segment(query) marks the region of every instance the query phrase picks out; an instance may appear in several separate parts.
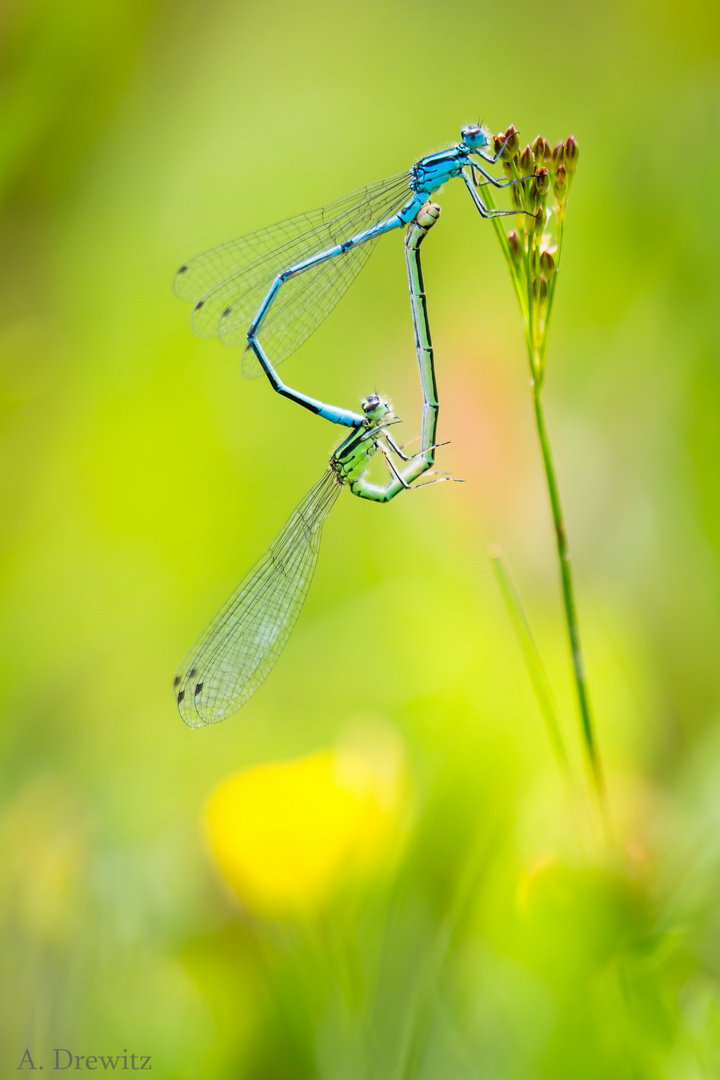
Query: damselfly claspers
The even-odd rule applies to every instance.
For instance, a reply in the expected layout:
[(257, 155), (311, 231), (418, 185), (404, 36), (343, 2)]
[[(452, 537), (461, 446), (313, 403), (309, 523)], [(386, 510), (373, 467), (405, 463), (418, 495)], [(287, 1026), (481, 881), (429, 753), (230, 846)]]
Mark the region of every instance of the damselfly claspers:
[[(363, 421), (335, 451), (323, 476), (305, 496), (261, 560), (239, 585), (183, 662), (175, 681), (175, 692), (180, 715), (191, 728), (219, 722), (239, 709), (261, 685), (276, 662), (293, 629), (309, 589), (318, 555), (323, 526), (344, 485), (356, 496), (376, 502), (387, 502), (413, 485), (434, 463), (438, 409), (433, 357), (419, 254), (420, 243), (439, 216), (439, 206), (426, 204), (408, 230), (405, 243), (417, 353), (424, 399), (421, 450), (412, 457), (406, 456), (387, 430), (395, 421), (389, 402), (374, 394), (362, 401)], [(378, 451), (382, 452), (391, 477), (385, 485), (370, 484), (365, 474), (372, 457)], [(404, 463), (398, 468), (392, 457)]]
[(485, 218), (517, 214), (527, 211), (490, 209), (482, 200), (476, 188), (488, 182), (499, 189), (519, 181), (503, 182), (492, 176), (480, 163), (497, 164), (505, 141), (494, 155), (487, 152), (493, 137), (483, 126), (472, 124), (462, 128), (461, 141), (449, 149), (420, 158), (409, 170), (361, 189), (321, 208), (218, 246), (182, 265), (175, 278), (175, 294), (194, 303), (192, 326), (200, 337), (218, 336), (226, 345), (246, 345), (242, 373), (252, 379), (264, 371), (275, 391), (332, 422), (356, 428), (366, 423), (363, 415), (317, 400), (284, 384), (273, 367), (288, 357), (308, 338), (332, 310), (365, 263), (379, 236), (412, 223), (424, 203), (449, 179), (461, 177), (479, 213)]

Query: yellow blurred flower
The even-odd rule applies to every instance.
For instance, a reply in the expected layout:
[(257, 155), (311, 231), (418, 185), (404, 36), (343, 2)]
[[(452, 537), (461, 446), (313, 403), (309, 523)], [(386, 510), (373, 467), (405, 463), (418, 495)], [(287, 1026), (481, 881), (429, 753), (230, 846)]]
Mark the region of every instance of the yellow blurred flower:
[(377, 755), (351, 750), (327, 750), (291, 761), (259, 765), (243, 771), (224, 781), (212, 795), (205, 811), (210, 844), (223, 875), (246, 908), (258, 915), (281, 918), (311, 914), (324, 906), (344, 884), (355, 883), (376, 873), (388, 860), (397, 837), (402, 797), (402, 781), (398, 753)]

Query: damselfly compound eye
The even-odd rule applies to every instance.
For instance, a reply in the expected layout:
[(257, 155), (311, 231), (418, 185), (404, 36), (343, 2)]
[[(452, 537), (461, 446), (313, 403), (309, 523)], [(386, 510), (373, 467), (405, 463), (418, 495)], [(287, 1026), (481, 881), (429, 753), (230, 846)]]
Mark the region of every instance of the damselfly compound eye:
[(364, 412), (368, 415), (377, 410), (382, 403), (378, 394), (372, 394), (362, 401), (361, 405)]
[(477, 149), (486, 146), (488, 142), (487, 136), (483, 128), (477, 124), (471, 124), (463, 127), (461, 131), (461, 137), (466, 146), (472, 149)]

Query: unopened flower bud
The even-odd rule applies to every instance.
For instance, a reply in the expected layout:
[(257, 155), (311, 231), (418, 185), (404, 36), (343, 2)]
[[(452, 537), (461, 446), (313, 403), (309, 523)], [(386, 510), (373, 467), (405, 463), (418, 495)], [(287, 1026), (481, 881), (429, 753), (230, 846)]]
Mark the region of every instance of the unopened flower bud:
[(545, 276), (541, 273), (539, 281), (539, 290), (538, 290), (540, 302), (544, 302), (547, 300), (548, 290), (548, 285)]
[(550, 279), (555, 271), (555, 261), (550, 251), (546, 249), (541, 251), (539, 260), (541, 270), (547, 280)]
[(549, 191), (550, 183), (549, 173), (546, 167), (541, 167), (536, 170), (534, 180), (535, 189), (539, 196), (543, 196)]
[(523, 176), (529, 175), (533, 172), (535, 164), (535, 159), (533, 151), (529, 144), (527, 145), (520, 156), (520, 170)]
[(554, 179), (554, 190), (556, 197), (561, 198), (565, 196), (567, 192), (568, 182), (568, 176), (565, 167), (561, 164), (558, 169)]
[(505, 146), (502, 155), (504, 159), (509, 160), (516, 154), (519, 148), (519, 136), (515, 127), (511, 124), (506, 130), (505, 135)]
[(562, 165), (564, 160), (564, 144), (561, 140), (555, 147), (552, 154), (552, 161), (553, 165), (556, 169)]
[(545, 139), (540, 135), (538, 135), (532, 145), (535, 156), (536, 164), (540, 164), (551, 161), (552, 157), (552, 149)]
[(508, 235), (508, 240), (511, 256), (516, 266), (519, 266), (522, 260), (522, 249), (518, 234), (516, 230), (512, 230)]
[(565, 143), (564, 156), (564, 161), (567, 171), (571, 175), (576, 171), (579, 154), (579, 149), (577, 141), (574, 136), (570, 135)]
[(535, 231), (543, 226), (545, 218), (544, 212), (544, 208), (549, 188), (549, 177), (547, 169), (541, 166), (535, 173), (529, 185), (529, 210), (538, 211), (537, 216), (537, 223), (535, 227)]
[(493, 136), (493, 145), (494, 153), (497, 154), (501, 149), (504, 145), (505, 141), (505, 137), (504, 133), (499, 133)]

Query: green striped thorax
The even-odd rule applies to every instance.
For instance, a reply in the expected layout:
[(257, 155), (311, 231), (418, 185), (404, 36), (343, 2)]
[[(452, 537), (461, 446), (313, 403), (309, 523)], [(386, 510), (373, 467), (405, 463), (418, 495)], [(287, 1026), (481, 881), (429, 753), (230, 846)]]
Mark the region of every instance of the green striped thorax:
[(334, 453), (329, 464), (335, 472), (340, 483), (351, 484), (358, 479), (368, 466), (378, 447), (378, 437), (386, 427), (393, 414), (390, 402), (381, 398), (377, 393), (373, 393), (362, 401), (362, 408), (366, 418), (364, 425), (353, 432)]

